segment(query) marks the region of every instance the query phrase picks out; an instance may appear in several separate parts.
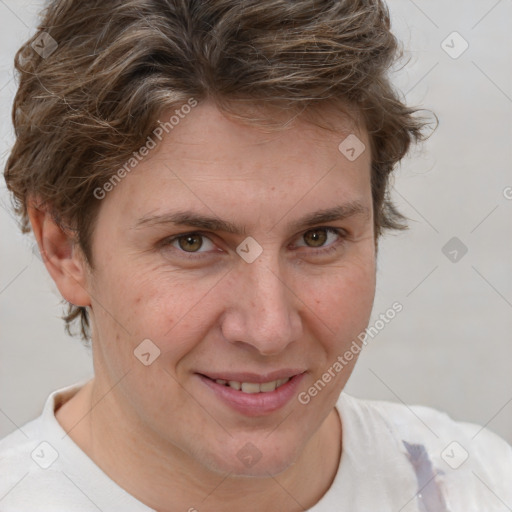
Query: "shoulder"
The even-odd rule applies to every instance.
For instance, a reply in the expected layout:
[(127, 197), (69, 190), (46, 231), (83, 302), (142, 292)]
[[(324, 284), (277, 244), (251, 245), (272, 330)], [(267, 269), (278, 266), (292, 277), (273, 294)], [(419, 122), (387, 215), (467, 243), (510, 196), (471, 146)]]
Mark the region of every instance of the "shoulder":
[[(9, 476), (9, 471), (6, 471), (7, 468), (22, 467), (27, 469), (31, 458), (31, 453), (36, 447), (40, 429), (41, 417), (31, 421), (20, 428), (18, 428), (2, 439), (0, 439), (0, 474)], [(4, 478), (0, 482), (0, 486), (5, 484)]]
[[(32, 512), (36, 510), (43, 512), (69, 512), (69, 510), (78, 510), (87, 512), (99, 509), (82, 490), (82, 484), (78, 485), (76, 476), (73, 472), (73, 467), (80, 467), (80, 459), (71, 460), (68, 453), (63, 449), (56, 437), (46, 437), (48, 429), (43, 415), (23, 426), (0, 441), (0, 511), (5, 512)], [(90, 476), (92, 483), (94, 479)]]
[(71, 386), (57, 390), (50, 394), (39, 417), (21, 427), (0, 441), (0, 511), (5, 512), (67, 512), (74, 510), (89, 512), (121, 510), (125, 512), (149, 512), (151, 509), (139, 501), (114, 482), (81, 449), (61, 426), (55, 416), (55, 411), (77, 393), (85, 382), (80, 382)]
[(40, 436), (41, 416), (23, 426), (0, 440), (0, 507), (1, 511), (18, 510), (29, 510), (30, 506), (35, 507), (39, 502), (32, 502), (31, 495), (36, 485), (40, 485), (44, 480), (46, 485), (52, 479), (52, 470), (44, 474), (44, 478), (34, 479), (34, 475), (44, 466), (48, 464), (51, 457), (50, 449), (39, 441)]
[(65, 512), (71, 509), (88, 511), (94, 508), (78, 488), (71, 477), (73, 468), (80, 464), (76, 457), (70, 466), (70, 452), (68, 448), (71, 443), (70, 439), (63, 439), (64, 432), (56, 422), (54, 414), (54, 405), (68, 394), (76, 392), (80, 385), (74, 385), (51, 393), (45, 404), (41, 415), (35, 419), (18, 428), (13, 432), (0, 440), (0, 511), (5, 512), (27, 512), (35, 510), (58, 512)]
[(452, 418), (446, 413), (433, 408), (419, 405), (409, 405), (386, 401), (361, 399), (350, 396), (343, 393), (342, 406), (350, 409), (352, 417), (356, 417), (357, 421), (364, 422), (370, 421), (379, 423), (397, 435), (408, 437), (418, 437), (426, 440), (431, 439), (431, 444), (437, 444), (435, 440), (441, 443), (447, 439), (458, 439), (475, 448), (485, 446), (486, 449), (498, 449), (506, 456), (512, 456), (512, 447), (503, 439), (488, 429), (477, 424), (457, 421)]
[[(488, 510), (501, 510), (502, 503), (512, 504), (512, 447), (504, 440), (486, 428), (476, 424), (456, 421), (447, 414), (429, 407), (372, 400), (362, 400), (343, 394), (339, 405), (347, 411), (349, 421), (354, 421), (370, 436), (377, 436), (378, 432), (387, 434), (382, 439), (393, 445), (393, 451), (400, 453), (410, 462), (418, 475), (418, 466), (428, 467), (429, 475), (435, 475), (448, 495), (459, 505), (464, 500), (471, 500), (486, 503), (496, 502), (496, 507)], [(468, 504), (468, 511), (472, 509)], [(460, 509), (454, 506), (454, 510)]]
[(446, 413), (433, 408), (419, 405), (408, 405), (382, 401), (364, 401), (367, 408), (372, 409), (388, 424), (389, 428), (404, 437), (420, 437), (427, 441), (427, 444), (438, 448), (445, 447), (444, 443), (449, 440), (458, 442), (470, 451), (474, 458), (483, 462), (490, 456), (499, 455), (503, 462), (508, 463), (512, 469), (512, 447), (503, 439), (488, 429), (477, 424), (455, 420)]

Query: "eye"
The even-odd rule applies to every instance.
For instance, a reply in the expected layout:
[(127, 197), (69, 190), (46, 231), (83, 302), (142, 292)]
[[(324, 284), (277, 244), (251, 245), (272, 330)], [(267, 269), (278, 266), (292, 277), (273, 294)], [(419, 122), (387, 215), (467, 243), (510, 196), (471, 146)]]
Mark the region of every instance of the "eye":
[(319, 227), (307, 231), (302, 235), (301, 239), (307, 243), (302, 245), (298, 244), (299, 247), (319, 248), (321, 253), (327, 250), (333, 250), (343, 241), (346, 236), (344, 230), (332, 227)]
[[(191, 232), (178, 235), (165, 239), (159, 244), (163, 249), (175, 251), (187, 258), (193, 258), (206, 257), (209, 252), (215, 252), (216, 247), (212, 240), (204, 234), (197, 232)], [(342, 229), (331, 227), (319, 227), (309, 230), (302, 234), (299, 240), (306, 242), (295, 244), (299, 247), (305, 247), (315, 249), (314, 253), (322, 254), (331, 251), (335, 251), (345, 240), (347, 233)]]
[[(182, 252), (189, 253), (202, 253), (210, 251), (216, 247), (211, 240), (201, 233), (187, 233), (185, 234), (179, 235), (165, 241), (164, 245), (173, 247)], [(198, 249), (205, 249), (201, 251)]]

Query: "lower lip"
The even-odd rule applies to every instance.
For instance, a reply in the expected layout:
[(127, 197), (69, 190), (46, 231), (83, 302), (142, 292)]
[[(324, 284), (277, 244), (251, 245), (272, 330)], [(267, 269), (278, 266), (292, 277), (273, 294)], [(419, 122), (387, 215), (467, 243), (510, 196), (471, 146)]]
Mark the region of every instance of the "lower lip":
[(211, 389), (215, 394), (219, 398), (233, 409), (247, 416), (260, 416), (272, 413), (282, 408), (296, 395), (298, 387), (305, 373), (290, 378), (290, 380), (272, 392), (264, 392), (250, 394), (239, 391), (228, 386), (219, 384), (203, 375), (197, 374), (201, 381)]

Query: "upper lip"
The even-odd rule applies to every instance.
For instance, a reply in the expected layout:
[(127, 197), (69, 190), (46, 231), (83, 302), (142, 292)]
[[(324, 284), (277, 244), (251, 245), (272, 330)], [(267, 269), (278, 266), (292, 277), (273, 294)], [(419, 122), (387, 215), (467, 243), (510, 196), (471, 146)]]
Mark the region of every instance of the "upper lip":
[(259, 374), (250, 372), (197, 372), (213, 380), (221, 380), (241, 382), (262, 383), (274, 381), (280, 379), (291, 378), (306, 371), (303, 369), (282, 369), (263, 374)]

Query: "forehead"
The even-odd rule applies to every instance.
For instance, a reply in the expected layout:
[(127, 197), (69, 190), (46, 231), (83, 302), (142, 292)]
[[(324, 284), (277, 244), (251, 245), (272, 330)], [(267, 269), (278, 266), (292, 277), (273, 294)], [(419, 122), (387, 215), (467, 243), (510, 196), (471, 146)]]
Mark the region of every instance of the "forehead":
[[(161, 142), (107, 196), (102, 207), (103, 213), (125, 225), (132, 225), (142, 218), (172, 210), (183, 210), (195, 207), (199, 213), (207, 213), (238, 220), (246, 214), (244, 221), (273, 222), (293, 209), (301, 213), (306, 209), (318, 208), (320, 202), (330, 206), (352, 201), (371, 202), (370, 171), (371, 161), (367, 133), (345, 117), (327, 119), (333, 130), (327, 130), (298, 117), (283, 130), (268, 130), (227, 117), (211, 103), (198, 105), (163, 137)], [(353, 161), (340, 148), (346, 140), (359, 142), (358, 152), (365, 148)], [(162, 114), (160, 121), (167, 122), (167, 114)]]
[[(255, 115), (275, 116), (276, 127), (254, 124), (231, 118), (217, 108), (214, 104), (207, 102), (197, 107), (167, 136), (155, 153), (156, 158), (168, 150), (172, 151), (173, 155), (188, 160), (196, 159), (206, 166), (214, 166), (218, 162), (229, 162), (239, 166), (230, 166), (234, 173), (242, 171), (255, 171), (257, 166), (264, 163), (273, 168), (272, 161), (281, 167), (282, 172), (293, 171), (293, 166), (283, 166), (281, 161), (290, 159), (296, 166), (300, 162), (308, 162), (333, 159), (340, 156), (338, 146), (343, 139), (352, 134), (363, 140), (367, 139), (366, 131), (355, 123), (357, 122), (343, 114), (330, 111), (325, 107), (315, 113), (309, 113), (309, 117), (300, 116), (293, 118), (290, 114), (268, 111), (263, 114), (258, 111)], [(330, 130), (308, 121), (308, 118), (331, 128)]]

